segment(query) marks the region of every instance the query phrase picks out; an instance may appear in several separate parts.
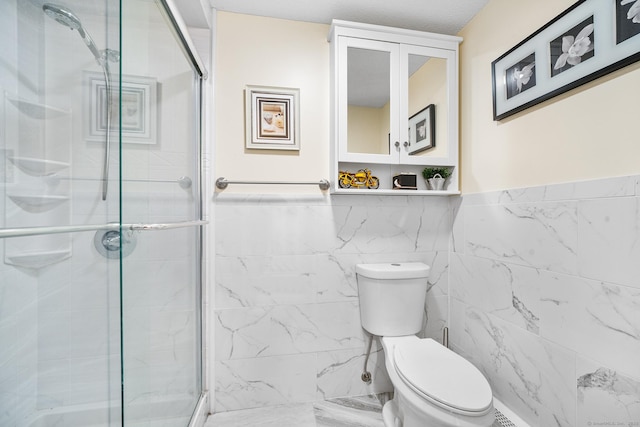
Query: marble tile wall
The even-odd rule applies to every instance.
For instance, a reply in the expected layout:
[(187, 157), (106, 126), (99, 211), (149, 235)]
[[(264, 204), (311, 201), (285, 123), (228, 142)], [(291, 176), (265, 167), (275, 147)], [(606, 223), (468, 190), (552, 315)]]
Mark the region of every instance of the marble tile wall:
[(473, 361), (487, 376), (497, 396), (533, 427), (611, 425), (640, 426), (640, 279), (640, 177), (634, 176), (470, 195), (451, 200), (453, 220), (452, 245), (449, 274), (451, 304), (450, 339), (453, 348)]
[(423, 261), (432, 266), (428, 295), (429, 319), (425, 326), (425, 334), (439, 338), (448, 315), (448, 251), (451, 226), (449, 199), (440, 197), (372, 196), (269, 196), (218, 194), (215, 201), (215, 232), (216, 236), (214, 316), (215, 356), (215, 412), (276, 405), (309, 402), (337, 397), (368, 395), (392, 390), (384, 366), (384, 358), (379, 342), (374, 344), (369, 366), (374, 379), (370, 386), (360, 380), (364, 362), (367, 339), (360, 326), (355, 264), (367, 262)]

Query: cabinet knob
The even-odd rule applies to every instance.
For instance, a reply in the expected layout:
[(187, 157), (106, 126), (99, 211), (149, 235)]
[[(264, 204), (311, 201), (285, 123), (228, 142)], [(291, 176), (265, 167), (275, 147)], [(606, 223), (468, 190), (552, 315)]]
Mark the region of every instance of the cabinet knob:
[(396, 141), (394, 144), (396, 148), (399, 148), (400, 144), (399, 141)]
[(403, 145), (405, 148), (409, 147), (410, 143), (406, 141), (403, 143)]

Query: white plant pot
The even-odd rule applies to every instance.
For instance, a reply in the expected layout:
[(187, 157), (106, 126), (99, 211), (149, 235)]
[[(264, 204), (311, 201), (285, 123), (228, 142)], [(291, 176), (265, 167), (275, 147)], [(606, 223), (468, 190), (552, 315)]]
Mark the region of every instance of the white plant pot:
[(432, 178), (427, 179), (428, 185), (428, 187), (432, 190), (440, 191), (444, 190), (444, 186), (446, 179), (447, 178), (443, 178), (438, 174), (437, 174)]

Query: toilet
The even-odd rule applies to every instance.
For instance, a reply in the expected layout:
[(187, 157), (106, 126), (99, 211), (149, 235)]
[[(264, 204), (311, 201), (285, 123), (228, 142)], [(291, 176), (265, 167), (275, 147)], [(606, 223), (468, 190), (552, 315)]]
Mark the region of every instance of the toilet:
[(489, 383), (480, 371), (467, 360), (432, 339), (420, 339), (416, 335), (422, 328), (428, 277), (430, 267), (423, 263), (400, 263), (358, 264), (356, 268), (362, 327), (371, 334), (380, 337), (385, 355), (385, 365), (394, 388), (394, 398), (383, 406), (383, 418), (386, 427), (490, 427), (495, 420), (492, 393)]

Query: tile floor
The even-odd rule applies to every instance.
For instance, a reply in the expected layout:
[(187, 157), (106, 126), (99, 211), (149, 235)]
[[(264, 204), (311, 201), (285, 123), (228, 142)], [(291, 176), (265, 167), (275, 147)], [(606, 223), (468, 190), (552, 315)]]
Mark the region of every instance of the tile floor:
[(271, 407), (226, 412), (210, 415), (204, 427), (384, 427), (381, 413), (382, 405), (379, 398), (375, 396), (362, 396), (364, 397), (343, 398), (333, 399), (311, 403), (294, 404)]
[[(311, 403), (303, 403), (226, 412), (210, 415), (204, 427), (384, 427), (381, 411), (383, 403), (387, 399), (386, 395), (369, 396), (333, 399)], [(506, 417), (496, 410), (497, 417), (493, 427), (516, 427)]]

